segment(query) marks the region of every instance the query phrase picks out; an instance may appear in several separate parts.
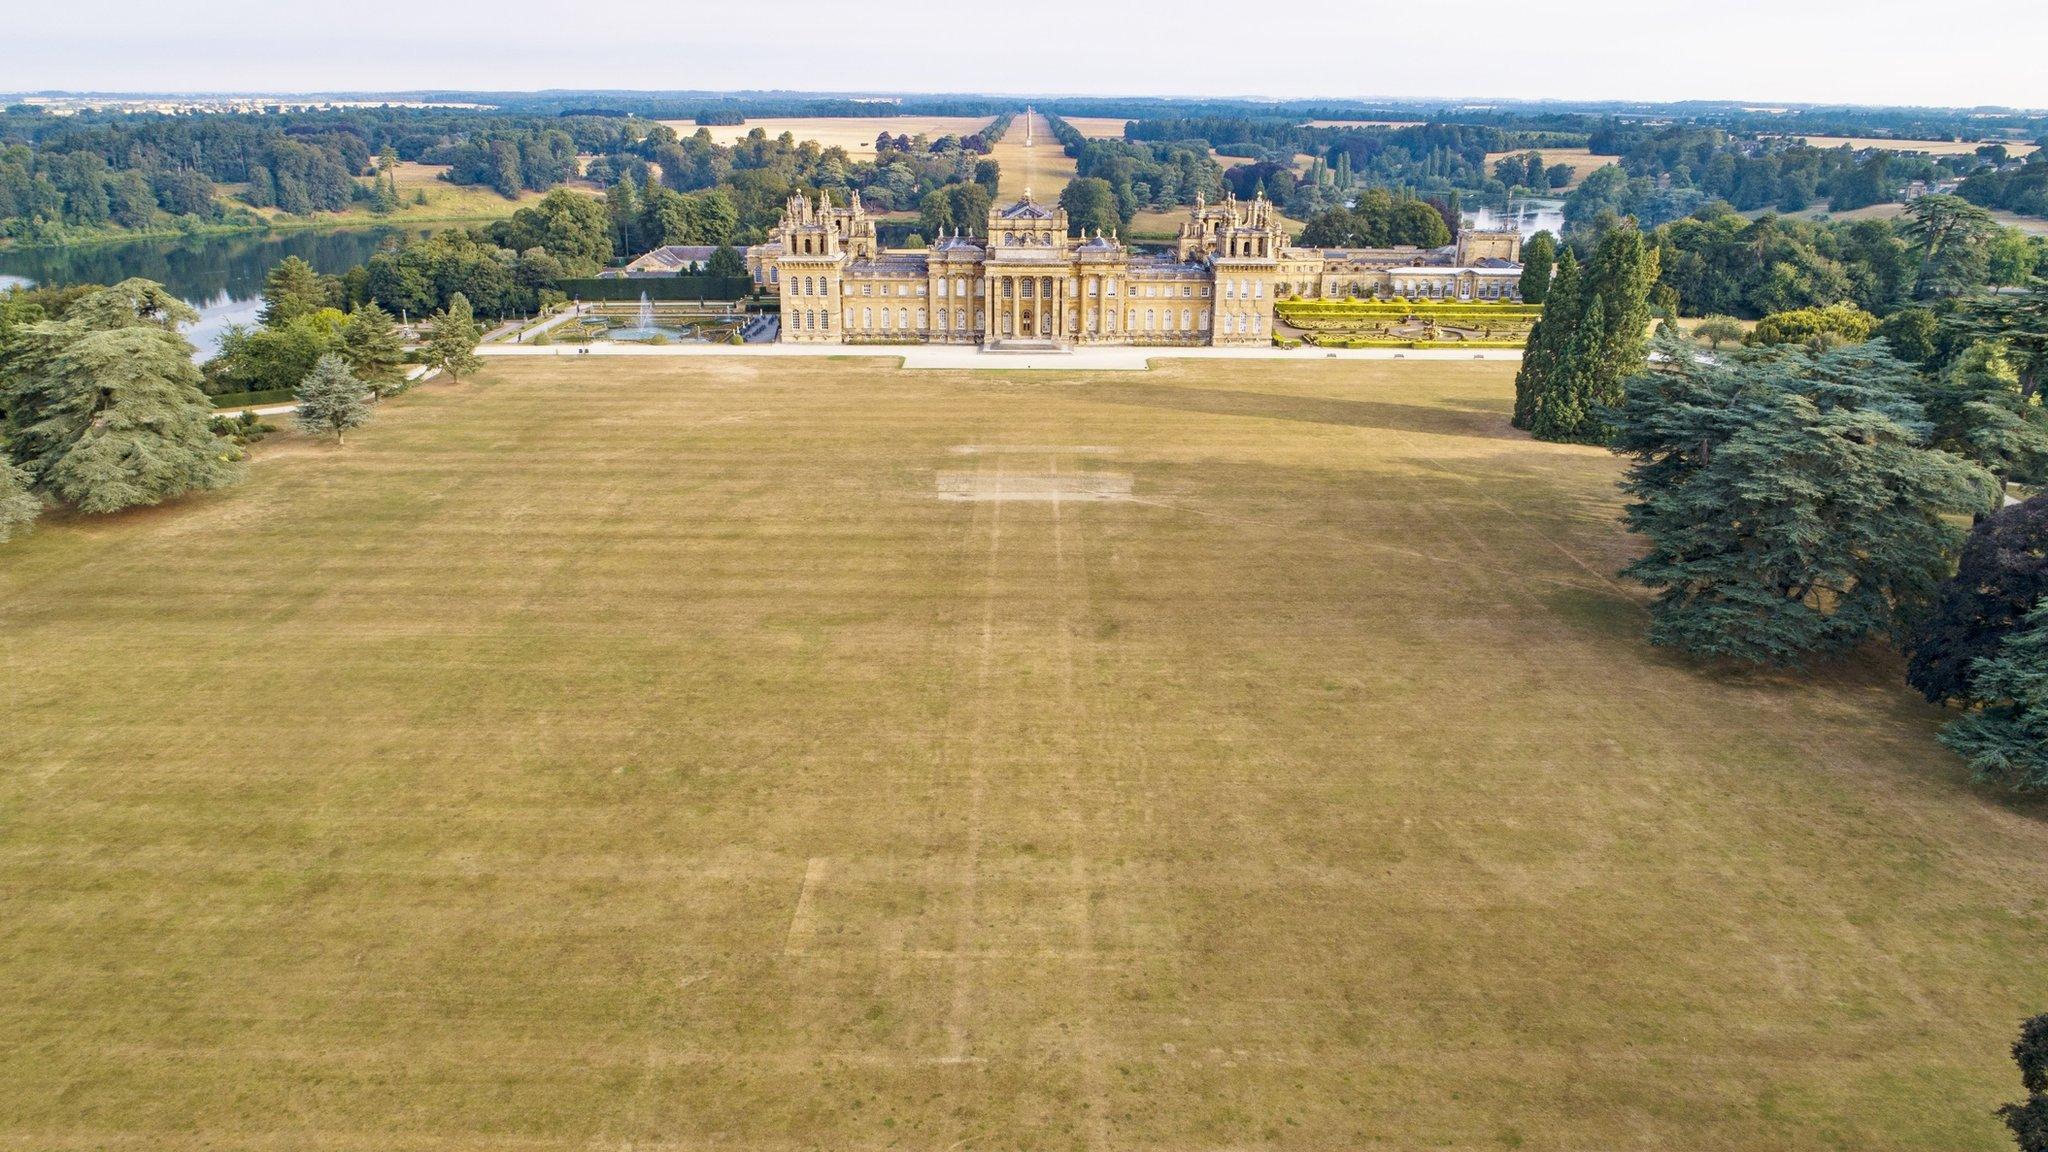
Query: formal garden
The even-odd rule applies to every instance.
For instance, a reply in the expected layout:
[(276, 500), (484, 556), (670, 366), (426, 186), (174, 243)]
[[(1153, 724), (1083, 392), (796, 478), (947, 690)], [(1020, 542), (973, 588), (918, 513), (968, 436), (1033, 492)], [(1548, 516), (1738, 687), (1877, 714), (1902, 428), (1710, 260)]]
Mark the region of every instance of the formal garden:
[(1285, 330), (1276, 325), (1276, 341), (1288, 347), (1298, 342), (1325, 348), (1422, 348), (1448, 346), (1483, 348), (1518, 348), (1524, 345), (1542, 310), (1540, 305), (1395, 299), (1310, 300), (1295, 298), (1276, 302), (1275, 311)]

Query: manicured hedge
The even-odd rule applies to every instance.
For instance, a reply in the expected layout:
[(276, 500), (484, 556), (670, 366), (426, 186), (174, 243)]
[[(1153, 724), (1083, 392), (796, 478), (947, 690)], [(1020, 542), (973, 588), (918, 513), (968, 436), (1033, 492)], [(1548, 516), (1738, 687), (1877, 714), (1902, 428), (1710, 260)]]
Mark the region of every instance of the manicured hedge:
[(554, 286), (570, 298), (586, 301), (637, 301), (643, 292), (651, 301), (702, 300), (739, 300), (752, 294), (756, 287), (750, 277), (679, 276), (675, 277), (564, 279)]
[(1541, 306), (1521, 304), (1496, 304), (1411, 302), (1287, 300), (1275, 303), (1276, 310), (1283, 318), (1294, 317), (1333, 319), (1375, 319), (1414, 316), (1441, 319), (1453, 318), (1532, 321), (1541, 316)]
[(1337, 349), (1395, 348), (1412, 349), (1520, 349), (1525, 347), (1525, 342), (1520, 340), (1483, 340), (1435, 341), (1369, 338), (1339, 338), (1315, 338), (1311, 342), (1315, 347)]

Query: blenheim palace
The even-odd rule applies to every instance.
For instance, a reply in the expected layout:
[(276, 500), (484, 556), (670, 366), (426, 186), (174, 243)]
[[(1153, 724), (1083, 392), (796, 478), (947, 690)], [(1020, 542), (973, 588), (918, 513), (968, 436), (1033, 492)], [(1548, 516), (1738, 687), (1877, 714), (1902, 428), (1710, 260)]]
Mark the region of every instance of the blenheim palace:
[(783, 342), (837, 344), (892, 343), (975, 344), (994, 350), (1066, 348), (1095, 345), (1256, 346), (1271, 342), (1274, 299), (1396, 296), (1437, 300), (1510, 301), (1518, 298), (1520, 239), (1518, 232), (1465, 232), (1448, 248), (1320, 249), (1289, 246), (1278, 212), (1265, 199), (1194, 204), (1170, 254), (1135, 252), (1113, 236), (1070, 237), (1066, 211), (1036, 203), (1027, 192), (1023, 200), (991, 210), (985, 236), (941, 235), (926, 249), (883, 249), (856, 193), (847, 207), (792, 196), (772, 241), (748, 249), (748, 266), (757, 283), (780, 294)]

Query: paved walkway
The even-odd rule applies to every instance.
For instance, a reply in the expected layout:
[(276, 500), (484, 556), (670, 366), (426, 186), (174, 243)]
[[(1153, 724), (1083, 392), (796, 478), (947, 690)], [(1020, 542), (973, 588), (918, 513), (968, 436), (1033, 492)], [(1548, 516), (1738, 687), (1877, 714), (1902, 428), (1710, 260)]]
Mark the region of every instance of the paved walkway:
[(768, 344), (733, 345), (695, 344), (651, 345), (597, 343), (582, 347), (490, 345), (478, 348), (482, 356), (658, 356), (677, 357), (732, 356), (761, 357), (857, 357), (896, 360), (909, 370), (1075, 371), (1147, 371), (1155, 360), (1214, 359), (1290, 360), (1300, 362), (1324, 360), (1483, 360), (1519, 362), (1520, 350), (1379, 349), (1167, 348), (1115, 347), (1040, 354), (984, 352), (979, 347), (942, 345), (852, 346)]

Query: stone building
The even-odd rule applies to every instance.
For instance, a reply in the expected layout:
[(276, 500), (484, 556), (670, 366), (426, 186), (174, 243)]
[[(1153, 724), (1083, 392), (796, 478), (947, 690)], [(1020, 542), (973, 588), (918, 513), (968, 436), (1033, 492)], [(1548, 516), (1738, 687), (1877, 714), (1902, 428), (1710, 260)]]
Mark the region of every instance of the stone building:
[(792, 196), (771, 242), (749, 248), (746, 261), (756, 282), (780, 295), (783, 342), (833, 344), (920, 343), (972, 344), (995, 350), (1041, 350), (1106, 345), (1189, 346), (1264, 346), (1271, 341), (1276, 298), (1406, 297), (1435, 300), (1510, 301), (1518, 298), (1520, 238), (1515, 232), (1464, 232), (1456, 244), (1440, 249), (1315, 249), (1290, 246), (1278, 211), (1265, 199), (1194, 204), (1169, 254), (1137, 251), (1113, 235), (1070, 236), (1065, 210), (1038, 204), (1027, 191), (1024, 199), (991, 209), (984, 236), (940, 235), (924, 250), (883, 249), (857, 194), (844, 206)]

